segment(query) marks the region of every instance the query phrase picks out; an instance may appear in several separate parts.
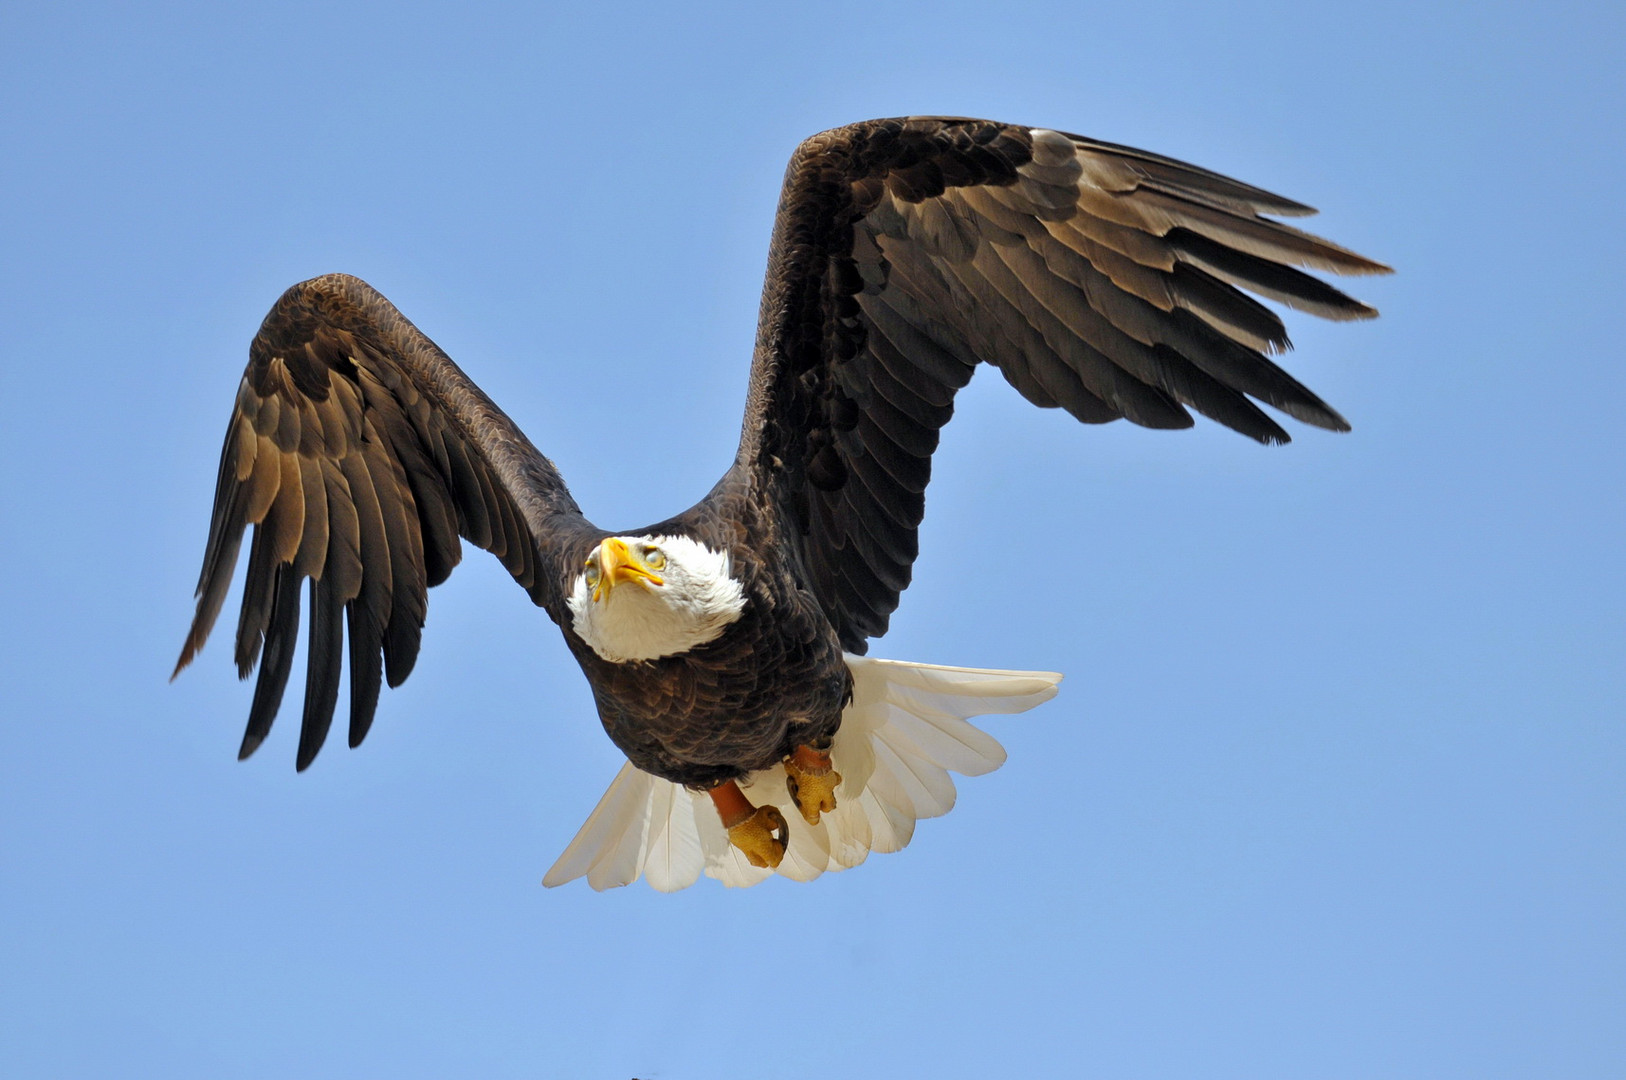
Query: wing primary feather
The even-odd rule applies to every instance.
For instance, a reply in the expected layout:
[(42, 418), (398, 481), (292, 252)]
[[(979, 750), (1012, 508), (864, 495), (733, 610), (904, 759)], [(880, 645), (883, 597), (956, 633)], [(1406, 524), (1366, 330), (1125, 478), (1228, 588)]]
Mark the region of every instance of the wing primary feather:
[(1262, 218), (1243, 216), (1153, 189), (1135, 192), (1134, 202), (1146, 219), (1159, 225), (1154, 231), (1165, 236), (1176, 227), (1183, 227), (1216, 242), (1264, 259), (1291, 263), (1335, 273), (1354, 275), (1383, 274), (1391, 272), (1390, 268), (1324, 239), (1281, 223)]
[(397, 606), (386, 626), (382, 642), (387, 684), (393, 689), (400, 686), (411, 674), (420, 650), (424, 618), (422, 612), (410, 612)]
[(343, 636), (341, 619), (344, 603), (337, 596), (333, 583), (312, 579), (311, 584), (310, 633), (304, 707), (296, 763), (296, 771), (304, 771), (316, 757), (324, 742), (330, 727), (337, 701), (343, 653)]
[(233, 438), (229, 433), (218, 473), (215, 504), (202, 567), (195, 594), (197, 601), (194, 616), (176, 664), (170, 677), (171, 681), (193, 660), (207, 639), (223, 606), (240, 550), (242, 537), (247, 522), (241, 513), (245, 495), (243, 486), (232, 474), (236, 466), (231, 456)]
[[(361, 585), (354, 595), (336, 594), (332, 601), (363, 613), (368, 630), (367, 637), (377, 650), (380, 630), (391, 620), (393, 562), (399, 558), (405, 558), (405, 551), (391, 551), (376, 481), (367, 465), (360, 442), (340, 463), (353, 501), (361, 555)], [(333, 662), (337, 676), (338, 652), (336, 637)], [(338, 618), (336, 607), (332, 625), (337, 634)]]
[[(1173, 399), (1238, 432), (1269, 446), (1289, 442), (1289, 436), (1279, 425), (1233, 387), (1207, 373), (1202, 366), (1184, 352), (1157, 339), (1149, 348), (1138, 340), (1121, 332), (1083, 307), (1073, 307), (1057, 306), (1046, 311), (1064, 313), (1076, 320), (1071, 324), (1097, 340), (1115, 365), (1125, 368), (1134, 378), (1154, 385)], [(1119, 298), (1122, 304), (1143, 306), (1145, 302), (1128, 295)], [(1057, 289), (1072, 290), (1072, 283), (1054, 282)], [(1085, 359), (1095, 350), (1086, 347)], [(1160, 331), (1153, 339), (1164, 336)]]
[(1349, 296), (1318, 278), (1293, 268), (1228, 247), (1187, 229), (1174, 229), (1166, 237), (1182, 260), (1228, 282), (1295, 309), (1335, 321), (1377, 318), (1377, 310)]
[(1292, 349), (1285, 326), (1275, 313), (1218, 278), (1197, 267), (1184, 263), (1177, 265), (1170, 277), (1170, 286), (1178, 304), (1229, 337), (1260, 353), (1279, 353)]
[(1162, 362), (1171, 393), (1178, 399), (1210, 418), (1265, 445), (1282, 445), (1290, 441), (1290, 437), (1284, 429), (1238, 391), (1216, 380), (1186, 358), (1164, 345), (1157, 345), (1152, 349)]
[(1078, 147), (1081, 157), (1086, 161), (1093, 157), (1110, 157), (1129, 163), (1133, 172), (1163, 184), (1188, 191), (1206, 192), (1225, 200), (1242, 204), (1255, 212), (1268, 213), (1284, 216), (1307, 216), (1317, 213), (1312, 207), (1192, 164), (1123, 145), (1075, 135), (1067, 135)]
[[(1347, 423), (1323, 402), (1261, 354), (1230, 338), (1188, 309), (1160, 310), (1137, 296), (1117, 290), (1103, 273), (1086, 261), (1073, 258), (1070, 250), (1049, 238), (1040, 244), (1043, 262), (1059, 276), (1053, 288), (1080, 288), (1088, 303), (1066, 302), (1053, 305), (1053, 311), (1080, 337), (1092, 343), (1141, 378), (1168, 378), (1150, 374), (1166, 365), (1171, 352), (1212, 376), (1221, 384), (1264, 401), (1303, 421), (1334, 430), (1347, 430)], [(1023, 249), (1000, 251), (1008, 259), (1020, 260), (1028, 256)], [(1164, 353), (1146, 346), (1168, 346)]]
[(287, 566), (276, 570), (275, 598), (265, 642), (264, 653), (245, 731), (238, 753), (239, 760), (245, 759), (254, 753), (269, 732), (277, 713), (290, 672), (297, 641), (300, 610), (300, 580)]
[(196, 611), (178, 659), (170, 677), (171, 682), (193, 660), (210, 634), (224, 603), (240, 548), (243, 529), (242, 523), (235, 523), (225, 531), (216, 554), (219, 558), (215, 567), (208, 568), (199, 585)]
[(265, 527), (257, 524), (253, 529), (243, 588), (235, 648), (235, 657), (239, 679), (246, 679), (258, 660), (265, 634), (271, 618), (277, 567), (273, 564), (269, 547), (264, 541)]
[(352, 749), (361, 745), (371, 727), (379, 700), (382, 669), (381, 645), (382, 636), (371, 615), (355, 601), (345, 607), (348, 634), (350, 705), (348, 744)]
[(1224, 384), (1256, 398), (1303, 422), (1328, 430), (1349, 431), (1351, 426), (1339, 413), (1286, 372), (1263, 356), (1229, 339), (1190, 312), (1176, 311), (1171, 325), (1178, 329), (1181, 341), (1202, 343), (1190, 348), (1181, 347), (1181, 354)]
[(392, 582), (387, 620), (376, 626), (375, 645), (382, 645), (391, 686), (398, 686), (410, 672), (419, 648), (426, 612), (425, 552), (420, 519), (406, 474), (401, 464), (385, 455), (376, 440), (369, 440), (363, 444), (379, 499), (384, 528), (391, 557)]

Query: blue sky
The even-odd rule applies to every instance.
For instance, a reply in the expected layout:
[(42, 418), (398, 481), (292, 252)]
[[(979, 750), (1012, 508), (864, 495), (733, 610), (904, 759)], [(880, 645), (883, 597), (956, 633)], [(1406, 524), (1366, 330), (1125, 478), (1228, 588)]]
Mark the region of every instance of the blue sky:
[[(1614, 1077), (1626, 1072), (1626, 520), (1621, 333), (1626, 15), (1604, 4), (1068, 4), (988, 4), (511, 8), (491, 5), (9, 6), (0, 17), (0, 612), (0, 1070), (11, 1076), (782, 1077)], [(878, 656), (1067, 672), (1061, 697), (1033, 713), (988, 721), (1012, 756), (899, 853), (806, 885), (593, 892), (538, 885), (619, 764), (554, 628), (479, 551), (432, 595), (422, 660), (356, 753), (335, 742), (300, 776), (290, 716), (248, 764), (233, 760), (249, 698), (218, 639), (175, 685), (165, 683), (188, 621), (221, 435), (252, 331), (283, 287), (332, 269), (364, 276), (455, 357), (559, 465), (591, 517), (629, 528), (693, 503), (733, 455), (772, 209), (785, 159), (801, 136), (854, 119), (921, 111), (1056, 126), (1185, 158), (1321, 207), (1310, 227), (1400, 270), (1352, 289), (1385, 313), (1378, 323), (1331, 327), (1293, 316), (1290, 368), (1354, 422), (1342, 437), (1290, 424), (1295, 444), (1267, 450), (1207, 423), (1185, 433), (1085, 427), (1029, 407), (987, 371), (964, 393), (937, 460), (915, 581)], [(1038, 586), (1008, 577), (1012, 555), (1038, 540), (1076, 558)]]

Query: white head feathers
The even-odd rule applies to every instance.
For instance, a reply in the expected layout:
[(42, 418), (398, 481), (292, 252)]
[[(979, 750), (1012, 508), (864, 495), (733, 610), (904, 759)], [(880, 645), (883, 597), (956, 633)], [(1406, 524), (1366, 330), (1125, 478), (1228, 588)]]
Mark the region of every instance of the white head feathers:
[[(732, 576), (729, 556), (686, 537), (612, 537), (594, 549), (588, 560), (589, 570), (575, 577), (567, 603), (575, 632), (603, 659), (615, 662), (657, 659), (687, 651), (717, 638), (743, 611), (745, 600), (741, 583)], [(607, 544), (613, 549), (618, 540), (640, 569), (617, 584), (618, 574), (597, 571)]]

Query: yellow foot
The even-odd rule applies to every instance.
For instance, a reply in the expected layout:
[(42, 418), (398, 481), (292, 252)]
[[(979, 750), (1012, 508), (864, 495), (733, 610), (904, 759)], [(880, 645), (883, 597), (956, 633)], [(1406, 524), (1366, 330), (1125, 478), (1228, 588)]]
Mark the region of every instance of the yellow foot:
[(811, 826), (819, 824), (821, 813), (833, 811), (836, 807), (835, 789), (842, 781), (841, 775), (833, 770), (829, 753), (804, 745), (798, 747), (784, 762), (787, 778), (787, 788), (806, 822)]
[(743, 853), (754, 867), (776, 868), (784, 856), (788, 840), (788, 824), (777, 808), (770, 805), (757, 808), (751, 816), (743, 821), (728, 827), (730, 842)]
[(773, 806), (755, 807), (746, 799), (735, 781), (727, 781), (713, 788), (709, 792), (732, 844), (742, 852), (753, 866), (764, 868), (776, 868), (782, 860), (788, 843), (788, 825), (782, 814)]

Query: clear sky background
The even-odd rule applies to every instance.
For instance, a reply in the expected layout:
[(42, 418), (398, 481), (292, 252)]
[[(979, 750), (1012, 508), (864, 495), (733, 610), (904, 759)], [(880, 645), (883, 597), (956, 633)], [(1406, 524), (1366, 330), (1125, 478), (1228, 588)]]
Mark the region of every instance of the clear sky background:
[[(1626, 1076), (1626, 358), (1623, 354), (1626, 8), (1606, 3), (1067, 3), (670, 6), (6, 5), (0, 17), (0, 1069), (7, 1077), (605, 1077), (1597, 1078)], [(733, 455), (772, 211), (786, 157), (803, 135), (855, 119), (922, 112), (966, 114), (1072, 130), (1192, 160), (1323, 208), (1310, 227), (1399, 269), (1351, 289), (1385, 313), (1378, 323), (1332, 326), (1294, 315), (1292, 369), (1354, 422), (1342, 437), (1290, 424), (1295, 444), (1268, 450), (1206, 422), (1185, 433), (1086, 427), (1030, 407), (987, 370), (965, 393), (937, 457), (916, 579), (877, 656), (1067, 672), (1056, 702), (987, 724), (1012, 755), (903, 851), (809, 885), (543, 890), (539, 882), (619, 765), (555, 628), (478, 550), (431, 599), (422, 659), (356, 753), (336, 737), (305, 776), (293, 771), (297, 718), (286, 715), (254, 760), (233, 760), (250, 699), (219, 636), (180, 681), (165, 683), (191, 612), (221, 436), (253, 329), (284, 287), (324, 271), (364, 276), (446, 349), (554, 458), (595, 520), (627, 529), (683, 509), (706, 491)], [(1038, 578), (1022, 563), (1037, 544), (1059, 554)]]

